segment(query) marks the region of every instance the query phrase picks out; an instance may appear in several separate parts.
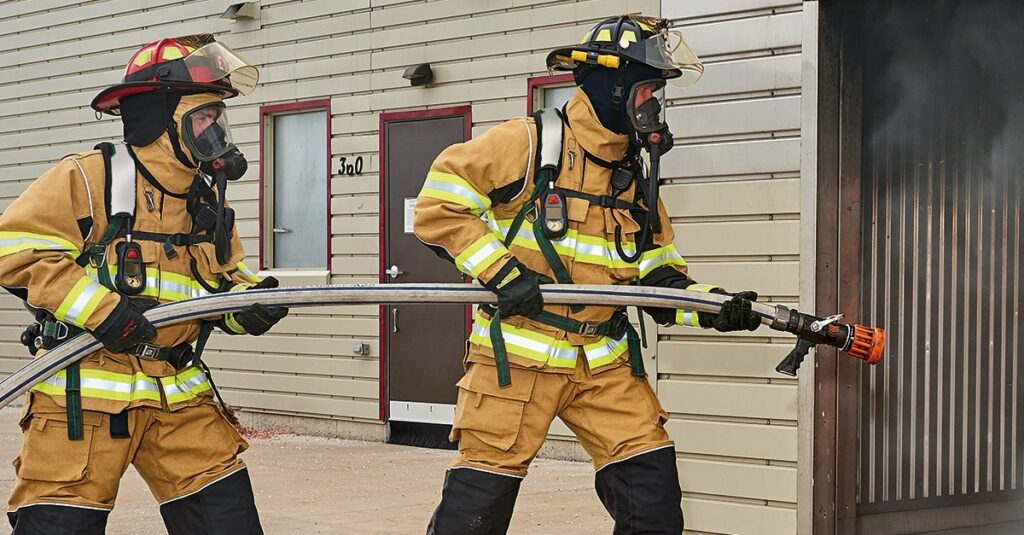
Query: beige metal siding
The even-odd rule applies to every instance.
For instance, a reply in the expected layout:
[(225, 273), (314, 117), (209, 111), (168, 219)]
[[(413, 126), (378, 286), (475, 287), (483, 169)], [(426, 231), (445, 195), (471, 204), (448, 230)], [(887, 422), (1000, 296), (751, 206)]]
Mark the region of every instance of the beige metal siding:
[[(254, 264), (257, 251), (259, 105), (331, 97), (332, 158), (364, 156), (364, 175), (332, 177), (330, 282), (377, 282), (378, 198), (378, 122), (381, 111), (472, 104), (474, 135), (526, 109), (526, 78), (543, 74), (543, 58), (550, 48), (576, 41), (598, 19), (621, 12), (663, 13), (683, 25), (690, 43), (707, 63), (707, 72), (697, 87), (670, 93), (669, 117), (679, 138), (677, 147), (666, 157), (664, 197), (671, 210), (679, 246), (696, 277), (734, 289), (754, 288), (770, 300), (792, 305), (798, 301), (800, 3), (793, 0), (640, 1), (462, 0), (435, 1), (263, 0), (260, 21), (235, 23), (217, 18), (226, 2), (111, 1), (66, 7), (62, 1), (0, 4), (0, 209), (60, 156), (120, 135), (118, 122), (107, 119), (97, 122), (87, 104), (98, 90), (120, 77), (124, 62), (140, 44), (163, 36), (206, 31), (214, 33), (264, 70), (258, 90), (229, 104), (236, 138), (252, 164), (248, 175), (230, 189), (245, 246)], [(795, 533), (796, 383), (778, 379), (772, 367), (788, 351), (790, 341), (763, 330), (738, 337), (674, 327), (662, 330), (658, 346), (657, 387), (666, 409), (672, 413), (669, 429), (678, 446), (688, 528), (715, 533)], [(376, 422), (378, 372), (377, 307), (363, 306), (299, 310), (262, 338), (216, 336), (211, 342), (209, 359), (229, 400), (252, 411)], [(14, 370), (23, 360), (24, 350), (14, 341), (28, 317), (13, 298), (0, 298), (0, 372)], [(409, 87), (400, 75), (406, 66), (430, 61), (437, 84), (429, 89)], [(351, 354), (352, 342), (366, 342), (371, 348), (367, 358)]]
[[(799, 297), (800, 70), (801, 6), (797, 1), (735, 0), (716, 2), (662, 2), (663, 14), (682, 26), (688, 41), (707, 66), (703, 79), (690, 90), (670, 89), (668, 116), (676, 137), (676, 147), (666, 157), (662, 194), (675, 226), (678, 246), (697, 281), (720, 284), (733, 291), (753, 289), (766, 301), (795, 305)], [(796, 533), (797, 381), (781, 378), (773, 369), (791, 348), (792, 340), (767, 329), (732, 336), (680, 327), (660, 329), (658, 351), (658, 394), (672, 418), (668, 427), (677, 447), (688, 529), (717, 533)]]
[[(120, 124), (112, 119), (96, 121), (88, 103), (97, 91), (119, 78), (127, 58), (142, 43), (166, 36), (211, 31), (262, 69), (261, 86), (252, 94), (229, 103), (235, 138), (251, 162), (249, 174), (230, 190), (245, 248), (255, 265), (258, 248), (258, 175), (259, 105), (331, 97), (332, 158), (363, 156), (365, 163), (362, 177), (332, 177), (330, 283), (377, 282), (378, 198), (378, 123), (380, 111), (473, 104), (474, 134), (526, 109), (526, 77), (543, 74), (543, 58), (550, 48), (576, 41), (597, 19), (622, 11), (658, 13), (658, 1), (595, 0), (580, 2), (529, 0), (476, 1), (262, 0), (260, 21), (233, 22), (217, 18), (227, 3), (217, 1), (197, 2), (114, 0), (66, 7), (60, 2), (9, 3), (0, 6), (0, 208), (4, 207), (62, 154), (85, 150), (97, 142), (120, 136)], [(262, 338), (215, 336), (208, 357), (228, 400), (247, 409), (287, 414), (376, 422), (378, 407), (378, 308), (366, 306), (295, 311), (286, 321)], [(0, 324), (13, 341), (28, 318), (15, 299), (0, 298)], [(431, 62), (437, 83), (429, 89), (410, 87), (400, 74), (409, 64)], [(14, 370), (25, 357), (20, 345), (0, 343), (0, 372)], [(351, 349), (355, 341), (369, 344), (370, 356), (355, 356)], [(301, 278), (281, 278), (292, 283), (309, 283), (317, 275), (306, 272)]]

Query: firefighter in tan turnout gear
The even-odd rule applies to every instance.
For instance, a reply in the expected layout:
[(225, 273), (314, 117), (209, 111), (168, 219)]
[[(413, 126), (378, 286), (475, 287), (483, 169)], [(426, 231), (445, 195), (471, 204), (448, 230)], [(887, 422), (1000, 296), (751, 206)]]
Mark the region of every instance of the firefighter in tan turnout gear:
[(150, 487), (170, 534), (262, 533), (247, 470), (237, 455), (248, 447), (213, 399), (214, 387), (200, 353), (214, 325), (231, 334), (262, 334), (285, 315), (288, 309), (255, 305), (236, 313), (156, 329), (142, 314), (150, 306), (214, 293), (273, 286), (273, 278), (262, 281), (246, 266), (232, 211), (223, 201), (227, 182), (243, 176), (246, 160), (231, 141), (223, 100), (254, 89), (259, 71), (207, 34), (148, 43), (131, 57), (122, 82), (101, 92), (91, 104), (99, 112), (122, 116), (125, 142), (99, 144), (95, 150), (66, 157), (39, 178), (0, 216), (0, 285), (25, 301), (37, 319), (21, 338), (33, 353), (51, 348), (85, 330), (103, 342), (104, 348), (31, 388), (21, 421), (25, 441), (14, 463), (17, 478), (9, 503), (9, 519), (16, 534), (103, 534), (123, 474), (132, 463)]
[[(420, 239), (498, 295), (498, 307), (482, 306), (475, 319), (459, 393), (451, 440), (458, 441), (459, 454), (447, 472), (442, 497), (427, 532), (439, 534), (499, 534), (507, 531), (520, 483), (557, 415), (568, 425), (594, 461), (597, 493), (615, 522), (615, 533), (681, 533), (684, 524), (674, 448), (664, 428), (667, 417), (644, 374), (638, 335), (622, 309), (608, 306), (544, 306), (538, 285), (551, 282), (589, 284), (639, 284), (726, 293), (718, 287), (693, 281), (673, 243), (673, 228), (656, 194), (660, 154), (671, 148), (672, 138), (664, 121), (663, 88), (667, 82), (694, 83), (704, 69), (678, 32), (668, 31), (665, 20), (630, 16), (607, 19), (594, 27), (579, 45), (557, 49), (548, 56), (549, 69), (571, 70), (579, 87), (562, 110), (543, 110), (532, 117), (512, 119), (467, 142), (449, 147), (435, 160), (417, 200), (415, 230)], [(659, 308), (646, 310), (660, 323), (729, 330), (756, 329), (760, 319), (749, 309), (757, 294), (745, 291), (726, 303), (719, 315)], [(649, 162), (641, 159), (641, 147), (649, 154)]]

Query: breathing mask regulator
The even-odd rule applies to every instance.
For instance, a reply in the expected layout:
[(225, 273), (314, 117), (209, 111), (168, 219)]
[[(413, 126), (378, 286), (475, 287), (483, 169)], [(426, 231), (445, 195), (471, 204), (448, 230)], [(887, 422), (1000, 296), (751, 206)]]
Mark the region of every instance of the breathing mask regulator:
[[(223, 103), (214, 102), (192, 109), (182, 117), (182, 142), (198, 163), (197, 168), (208, 177), (212, 177), (212, 184), (199, 176), (190, 190), (187, 208), (192, 215), (195, 229), (212, 232), (218, 263), (227, 264), (231, 257), (230, 230), (233, 226), (235, 217), (233, 210), (225, 207), (227, 182), (240, 179), (247, 169), (247, 162), (242, 154), (233, 143)], [(215, 195), (211, 187), (216, 187)]]
[[(621, 195), (635, 182), (642, 196), (647, 210), (638, 245), (649, 239), (650, 232), (660, 232), (660, 220), (657, 213), (660, 166), (660, 157), (673, 147), (673, 138), (666, 121), (665, 108), (665, 84), (686, 88), (697, 81), (703, 73), (703, 65), (687, 44), (680, 32), (669, 30), (667, 19), (629, 15), (606, 19), (595, 26), (586, 34), (580, 44), (556, 49), (547, 55), (548, 70), (572, 71), (576, 82), (587, 94), (603, 126), (611, 131), (628, 136), (630, 143), (626, 158), (613, 166), (612, 179), (613, 196)], [(621, 228), (616, 233), (616, 246), (620, 256), (631, 263), (640, 256), (640, 246), (634, 256), (626, 255), (621, 246)], [(641, 148), (647, 150), (650, 160), (650, 171), (645, 173), (645, 165), (639, 154)]]

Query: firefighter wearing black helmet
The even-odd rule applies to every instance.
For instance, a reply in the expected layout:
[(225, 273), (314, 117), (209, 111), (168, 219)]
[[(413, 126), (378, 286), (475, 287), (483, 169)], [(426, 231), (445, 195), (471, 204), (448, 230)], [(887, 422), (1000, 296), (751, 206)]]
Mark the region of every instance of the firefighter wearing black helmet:
[[(666, 83), (693, 84), (704, 69), (678, 32), (669, 31), (663, 19), (626, 16), (604, 20), (586, 34), (580, 44), (556, 49), (547, 56), (550, 70), (571, 70), (579, 87), (562, 111), (546, 110), (529, 118), (515, 118), (468, 142), (448, 147), (434, 162), (417, 200), (414, 227), (419, 238), (497, 294), (498, 307), (481, 306), (471, 334), (465, 375), (461, 380), (451, 439), (459, 442), (459, 455), (448, 470), (441, 500), (427, 530), (431, 534), (501, 534), (507, 531), (520, 483), (557, 415), (571, 428), (595, 463), (597, 494), (615, 521), (615, 533), (679, 534), (683, 528), (675, 450), (664, 428), (667, 418), (643, 370), (639, 337), (622, 309), (609, 306), (545, 306), (538, 285), (550, 282), (589, 284), (638, 284), (725, 293), (719, 286), (694, 282), (675, 247), (672, 227), (657, 195), (659, 156), (672, 147), (672, 136), (665, 121), (663, 89)], [(757, 328), (760, 319), (750, 311), (753, 291), (736, 295), (717, 315), (684, 310), (647, 309), (657, 322), (728, 331)]]

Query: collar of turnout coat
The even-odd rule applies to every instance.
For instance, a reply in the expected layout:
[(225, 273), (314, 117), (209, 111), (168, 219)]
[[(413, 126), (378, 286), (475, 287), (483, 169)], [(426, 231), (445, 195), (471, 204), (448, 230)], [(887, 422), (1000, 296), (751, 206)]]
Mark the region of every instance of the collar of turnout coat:
[(578, 142), (588, 153), (603, 160), (612, 162), (617, 161), (624, 157), (628, 142), (628, 136), (617, 134), (603, 127), (598, 118), (587, 95), (581, 88), (578, 88), (567, 104), (566, 111), (571, 129)]

